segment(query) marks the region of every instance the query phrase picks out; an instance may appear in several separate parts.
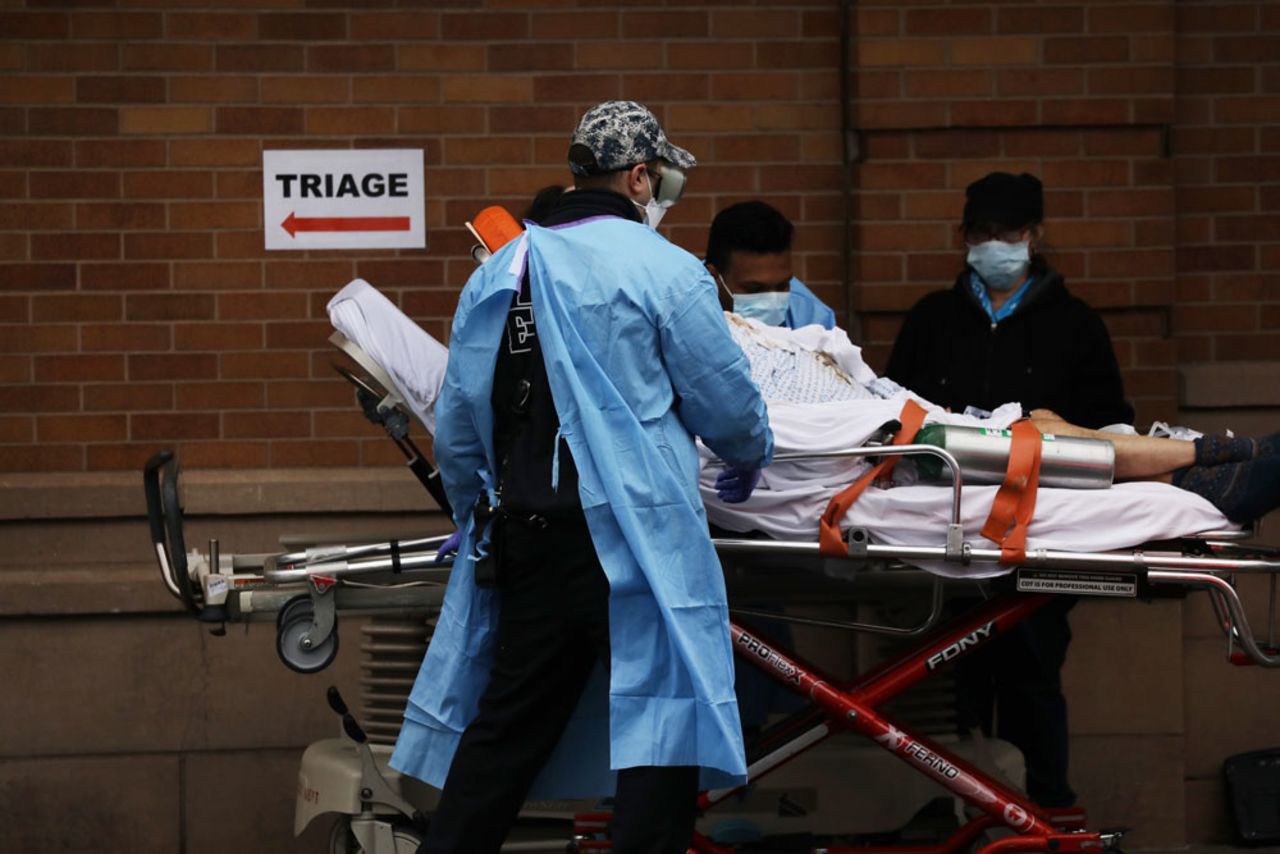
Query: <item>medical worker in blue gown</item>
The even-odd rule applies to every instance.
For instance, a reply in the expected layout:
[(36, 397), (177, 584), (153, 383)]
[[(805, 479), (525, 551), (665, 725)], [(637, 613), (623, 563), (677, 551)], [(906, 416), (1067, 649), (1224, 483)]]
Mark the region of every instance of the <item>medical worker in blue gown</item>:
[(719, 481), (722, 500), (745, 501), (773, 450), (765, 407), (742, 352), (732, 343), (711, 280), (699, 260), (666, 241), (653, 228), (678, 196), (694, 156), (669, 142), (653, 114), (634, 102), (606, 102), (586, 112), (574, 133), (567, 158), (576, 183), (527, 234), (496, 253), (467, 282), (454, 320), (446, 380), (437, 407), (435, 452), (459, 529), (458, 551), (441, 615), (410, 699), (391, 765), (444, 790), (422, 852), (496, 852), (526, 797), (615, 796), (612, 844), (618, 852), (684, 852), (691, 840), (698, 788), (742, 783), (747, 772), (737, 709), (724, 583), (697, 490), (696, 434), (728, 464)]
[(780, 211), (762, 201), (747, 201), (725, 208), (714, 219), (711, 226), (705, 258), (706, 265), (721, 287), (721, 307), (742, 316), (759, 320), (767, 325), (795, 328), (816, 323), (829, 330), (835, 327), (835, 313), (792, 273), (791, 248), (794, 226)]

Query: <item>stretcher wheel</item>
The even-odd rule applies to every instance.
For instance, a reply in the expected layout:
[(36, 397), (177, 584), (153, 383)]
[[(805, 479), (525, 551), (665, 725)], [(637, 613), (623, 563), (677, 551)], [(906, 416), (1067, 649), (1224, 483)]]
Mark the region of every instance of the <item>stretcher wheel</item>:
[(311, 630), (314, 608), (309, 599), (300, 597), (289, 601), (278, 617), (277, 652), (285, 666), (299, 673), (314, 673), (325, 669), (335, 659), (338, 649), (338, 635), (336, 623), (328, 636), (318, 643), (313, 643), (309, 648), (304, 645), (304, 638)]
[(342, 816), (335, 823), (330, 834), (328, 854), (415, 854), (424, 839), (416, 830), (406, 827), (393, 827), (394, 852), (365, 852), (352, 832), (350, 817)]

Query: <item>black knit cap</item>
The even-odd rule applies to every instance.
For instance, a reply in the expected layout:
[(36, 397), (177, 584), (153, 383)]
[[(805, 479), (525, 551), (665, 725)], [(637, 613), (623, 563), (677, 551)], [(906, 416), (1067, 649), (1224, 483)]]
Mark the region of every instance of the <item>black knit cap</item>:
[(1011, 228), (1018, 228), (1039, 223), (1043, 220), (1043, 186), (1039, 179), (1027, 173), (1018, 175), (1002, 172), (993, 172), (970, 184), (966, 189), (966, 202), (963, 214), (963, 226), (995, 223)]

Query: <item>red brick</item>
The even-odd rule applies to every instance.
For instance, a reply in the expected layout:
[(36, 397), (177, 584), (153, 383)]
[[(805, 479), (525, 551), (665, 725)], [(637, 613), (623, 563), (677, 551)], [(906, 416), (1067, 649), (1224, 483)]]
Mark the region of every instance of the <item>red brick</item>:
[(38, 448), (22, 446), (12, 446), (0, 447), (0, 471), (38, 471), (42, 472), (61, 471), (80, 471), (84, 469), (85, 448), (78, 445), (43, 445)]
[(1234, 212), (1253, 208), (1254, 188), (1246, 186), (1234, 186), (1232, 187), (1179, 187), (1177, 194), (1177, 207), (1180, 215), (1189, 213)]
[(308, 412), (246, 412), (225, 420), (223, 434), (228, 438), (293, 438), (310, 435), (310, 418)]
[(164, 166), (166, 161), (165, 142), (160, 140), (108, 140), (84, 140), (76, 142), (75, 151), (76, 164), (79, 168), (112, 167), (131, 167)]
[(907, 71), (903, 73), (903, 92), (908, 97), (961, 97), (988, 96), (992, 95), (993, 79), (992, 71), (985, 69), (949, 69), (947, 70)]
[(219, 133), (236, 134), (261, 134), (265, 135), (298, 134), (303, 133), (304, 123), (304, 111), (297, 108), (273, 107), (219, 107), (216, 113), (216, 126)]
[[(316, 260), (278, 260), (279, 253), (274, 253), (273, 260), (265, 264), (265, 286), (269, 289), (299, 289), (314, 288), (318, 282), (332, 282), (335, 289), (357, 275), (368, 280), (381, 287), (383, 282), (363, 272), (354, 273), (352, 263), (346, 259)], [(421, 269), (422, 262), (387, 262), (388, 263), (416, 264), (415, 269)]]
[(217, 317), (221, 320), (238, 320), (306, 317), (307, 311), (306, 294), (295, 292), (220, 293), (217, 298)]
[(140, 76), (105, 76), (95, 75), (78, 77), (75, 81), (75, 100), (82, 103), (148, 103), (163, 102), (165, 98), (165, 81), (162, 77)]
[(43, 323), (39, 325), (27, 324), (16, 326), (0, 326), (0, 352), (19, 354), (74, 352), (78, 350), (78, 329), (74, 324), (56, 325), (49, 323)]
[[(438, 259), (398, 259), (381, 261), (371, 260), (363, 260), (358, 263), (355, 275), (373, 283), (381, 289), (392, 288), (406, 288), (416, 290), (434, 287), (444, 280), (442, 265)], [(448, 293), (454, 302), (443, 306), (451, 314), (456, 305), (457, 291), (452, 289)]]
[(532, 80), (526, 76), (468, 76), (464, 77), (442, 77), (442, 100), (446, 102), (457, 102), (468, 104), (491, 102), (512, 102), (525, 103), (531, 100), (531, 94), (535, 87), (555, 78), (540, 76)]
[(214, 354), (189, 353), (167, 354), (128, 354), (128, 379), (132, 381), (201, 380), (209, 380), (216, 379), (218, 375), (218, 356)]
[(495, 41), (508, 41), (528, 38), (529, 17), (526, 13), (506, 12), (463, 12), (461, 13), (446, 13), (441, 16), (441, 35), (445, 41), (464, 40)]
[(24, 416), (16, 417), (0, 417), (0, 442), (5, 444), (28, 443), (33, 442), (35, 434), (34, 419)]
[(717, 138), (713, 154), (717, 161), (726, 163), (742, 161), (784, 162), (798, 160), (799, 150), (798, 140), (793, 134), (779, 135), (754, 134), (749, 136), (729, 136)]
[(163, 31), (161, 14), (149, 12), (128, 12), (124, 13), (110, 12), (77, 11), (71, 18), (71, 36), (76, 39), (142, 39), (159, 38)]
[(306, 63), (304, 48), (297, 45), (265, 44), (251, 44), (247, 45), (218, 45), (215, 49), (215, 67), (218, 72), (264, 72), (301, 71)]
[(165, 384), (122, 383), (124, 384), (96, 384), (84, 386), (84, 409), (88, 412), (118, 411), (133, 412), (152, 410), (167, 410), (173, 408), (173, 386)]
[(1213, 41), (1213, 55), (1215, 63), (1273, 63), (1280, 59), (1280, 52), (1277, 48), (1275, 37), (1270, 35), (1251, 35), (1249, 36), (1214, 36)]
[(307, 354), (302, 352), (295, 353), (276, 351), (255, 353), (227, 353), (221, 357), (221, 378), (226, 379), (261, 379), (304, 378), (309, 376), (310, 370)]
[(215, 308), (215, 296), (208, 294), (175, 294), (163, 294), (127, 295), (125, 305), (125, 318), (130, 321), (181, 320), (212, 320), (216, 319)]
[(220, 232), (215, 235), (215, 257), (223, 259), (267, 258), (270, 254), (264, 248), (261, 230), (253, 231)]
[(350, 15), (351, 41), (387, 40), (400, 41), (407, 39), (437, 39), (440, 33), (439, 18), (437, 14), (419, 10), (407, 12), (354, 12)]
[(180, 384), (177, 388), (176, 407), (181, 410), (225, 410), (262, 409), (265, 401), (264, 384), (260, 382), (197, 382)]
[(1216, 122), (1224, 124), (1270, 124), (1280, 112), (1280, 96), (1260, 96), (1258, 97), (1224, 97), (1215, 100), (1213, 113)]
[(28, 40), (43, 39), (65, 39), (69, 33), (69, 18), (65, 13), (45, 12), (17, 12), (7, 11), (0, 14), (0, 30), (7, 38)]
[(1029, 126), (1037, 123), (1037, 102), (1032, 100), (1016, 100), (1002, 99), (965, 102), (960, 100), (950, 105), (950, 125), (955, 126), (986, 126), (990, 127), (1007, 126)]
[(392, 45), (341, 45), (307, 46), (306, 65), (308, 71), (317, 72), (351, 72), (388, 71), (396, 68), (395, 50)]
[(998, 8), (997, 13), (996, 31), (1002, 34), (1021, 33), (1078, 33), (1084, 30), (1084, 8), (1076, 6), (1043, 7), (1019, 4), (1014, 6)]
[(115, 259), (120, 257), (120, 236), (113, 233), (69, 233), (56, 235), (44, 234), (33, 234), (30, 239), (30, 254), (32, 260), (51, 260)]
[(225, 103), (252, 102), (258, 99), (258, 84), (256, 78), (244, 76), (219, 75), (215, 76), (181, 77), (175, 76), (169, 78), (170, 101), (174, 103), (190, 102), (197, 103)]
[(349, 408), (352, 401), (352, 387), (347, 383), (337, 379), (325, 381), (278, 381), (267, 384), (267, 408), (272, 409), (288, 408), (303, 409), (326, 408)]
[(240, 13), (172, 12), (168, 15), (166, 22), (167, 35), (170, 39), (206, 42), (216, 41), (253, 39), (257, 31), (257, 21), (252, 14)]
[(0, 322), (9, 323), (26, 323), (30, 322), (29, 307), (29, 298), (24, 296), (0, 295)]
[(894, 66), (942, 66), (947, 62), (946, 42), (935, 39), (894, 39), (890, 40), (859, 40), (854, 57), (857, 67)]
[(58, 71), (73, 72), (116, 71), (120, 69), (120, 49), (116, 44), (78, 44), (74, 50), (68, 50), (65, 43), (54, 43), (50, 44), (31, 44), (27, 46), (26, 57), (26, 71)]
[(1130, 178), (1130, 163), (1125, 160), (1105, 160), (1092, 159), (1086, 160), (1047, 161), (1039, 175), (1047, 185), (1061, 187), (1114, 187), (1128, 185)]
[(105, 354), (91, 355), (37, 355), (34, 360), (34, 373), (36, 381), (41, 383), (119, 381), (124, 379), (124, 356)]
[(79, 410), (79, 391), (77, 387), (64, 385), (38, 385), (8, 385), (0, 386), (0, 412), (10, 413), (72, 412)]
[(122, 324), (100, 325), (85, 324), (81, 329), (81, 350), (86, 351), (112, 351), (133, 352), (155, 350), (166, 350), (170, 348), (171, 339), (169, 327), (152, 324)]
[[(742, 14), (741, 10), (727, 9), (710, 13), (710, 29), (703, 13), (684, 13), (684, 17), (672, 20), (671, 26), (656, 34), (676, 38), (688, 37), (698, 38), (710, 35), (714, 38), (774, 38), (800, 35), (800, 15), (787, 9), (755, 10), (749, 14)], [(653, 14), (646, 12), (632, 12), (624, 14), (622, 21), (623, 36), (640, 37), (649, 36)]]
[(1134, 129), (1116, 128), (1086, 131), (1084, 136), (1085, 146), (1085, 153), (1091, 156), (1100, 155), (1134, 155), (1161, 156), (1163, 152), (1163, 141), (1160, 131), (1153, 129)]
[(270, 442), (271, 466), (276, 467), (319, 467), (352, 466), (358, 464), (358, 446), (355, 442), (343, 441), (313, 441), (307, 442), (285, 441)]
[(331, 108), (311, 107), (306, 114), (306, 130), (308, 134), (324, 136), (351, 136), (363, 134), (389, 134), (395, 130), (395, 110), (390, 107), (371, 107)]
[[(552, 102), (595, 103), (606, 100), (619, 98), (621, 94), (621, 82), (618, 75), (576, 75), (540, 75), (534, 78), (531, 92), (526, 89), (517, 97), (496, 98), (485, 97), (478, 100), (499, 100), (543, 103)], [(469, 98), (451, 96), (449, 81), (446, 81), (445, 101), (465, 101)], [(521, 78), (508, 78), (492, 78), (505, 83), (509, 87), (516, 82), (521, 82)], [(459, 84), (457, 95), (461, 95), (463, 91)]]
[(0, 288), (13, 291), (23, 291), (74, 290), (76, 271), (73, 264), (7, 264), (0, 278)]
[(749, 70), (757, 66), (753, 45), (748, 42), (670, 42), (666, 44), (667, 56), (667, 67), (673, 70), (698, 69), (731, 70), (740, 69)]
[(67, 230), (72, 227), (72, 208), (69, 204), (52, 203), (14, 203), (0, 206), (0, 230), (20, 230), (24, 231)]
[(228, 352), (261, 350), (264, 345), (263, 328), (262, 323), (231, 323), (224, 321), (216, 324), (200, 322), (174, 324), (175, 350), (183, 352)]
[(944, 159), (974, 157), (992, 158), (999, 156), (1001, 149), (1001, 140), (999, 135), (993, 132), (960, 130), (941, 133), (922, 133), (915, 136), (914, 149), (917, 157), (931, 159)]
[(667, 11), (657, 15), (649, 11), (637, 12), (623, 11), (621, 22), (621, 32), (624, 39), (706, 38), (709, 34), (719, 38), (763, 37), (795, 34), (798, 30), (798, 17), (794, 12), (756, 10), (750, 15), (733, 16), (734, 20), (723, 20), (718, 12), (713, 12), (714, 25), (709, 24), (707, 12), (692, 10), (688, 11)]
[[(598, 38), (616, 38), (619, 32), (619, 13), (615, 11), (596, 11), (574, 10), (575, 11), (536, 12), (532, 13), (532, 35), (534, 39), (567, 39), (580, 40)], [(643, 37), (649, 37), (649, 33), (639, 33)]]
[(988, 34), (993, 32), (993, 16), (989, 9), (971, 6), (954, 9), (934, 9), (906, 10), (905, 15), (905, 32), (910, 35), (936, 35), (951, 36), (963, 34)]
[[(565, 71), (574, 67), (575, 46), (571, 43), (558, 43), (539, 42), (524, 44), (501, 44), (488, 46), (487, 53), (488, 69), (493, 72), (533, 71)], [(643, 45), (628, 44), (628, 48), (643, 53)], [(592, 67), (588, 62), (578, 67)]]
[(175, 203), (170, 206), (169, 221), (170, 227), (177, 230), (232, 229), (257, 227), (260, 223), (260, 214), (261, 206), (250, 202), (219, 202), (215, 203)]
[(1223, 32), (1236, 31), (1253, 32), (1257, 26), (1258, 3), (1230, 3), (1216, 2), (1209, 4), (1190, 5), (1186, 4), (1176, 4), (1176, 19), (1178, 32)]
[(37, 104), (43, 106), (56, 103), (67, 103), (76, 100), (72, 78), (64, 76), (25, 76), (8, 75), (9, 85), (0, 89), (0, 103), (19, 104)]
[(367, 435), (369, 422), (360, 413), (344, 412), (316, 412), (313, 419), (313, 430), (316, 437), (332, 438), (349, 437), (358, 437)]
[(127, 420), (125, 415), (71, 415), (64, 414), (56, 416), (43, 416), (36, 419), (37, 440), (42, 443), (51, 442), (84, 442), (119, 441), (127, 438)]
[(75, 136), (89, 136), (114, 135), (118, 129), (118, 112), (114, 109), (65, 107), (30, 107), (27, 112), (28, 133), (41, 134)]
[(1280, 155), (1274, 156), (1244, 157), (1221, 157), (1216, 159), (1215, 179), (1220, 183), (1251, 183), (1280, 181)]
[(163, 414), (134, 414), (129, 417), (129, 427), (130, 437), (135, 440), (180, 439), (200, 439), (219, 438), (219, 416), (215, 414), (186, 414), (167, 413)]
[(1173, 28), (1172, 4), (1128, 4), (1107, 3), (1091, 5), (1088, 10), (1088, 32), (1095, 33), (1171, 32)]
[(121, 65), (126, 70), (149, 71), (202, 71), (213, 70), (213, 48), (207, 44), (182, 43), (180, 44), (127, 44), (123, 46)]
[(1091, 63), (1115, 63), (1129, 60), (1129, 40), (1122, 36), (1112, 37), (1066, 37), (1045, 39), (1043, 46), (1044, 62), (1049, 63), (1068, 64)]
[(487, 59), (487, 47), (481, 44), (436, 44), (426, 45), (399, 45), (397, 53), (398, 71), (484, 71)]
[(1180, 247), (1177, 252), (1177, 267), (1180, 272), (1218, 271), (1231, 270), (1251, 270), (1256, 267), (1255, 249), (1251, 246)]
[(357, 77), (352, 82), (352, 100), (358, 103), (385, 103), (396, 104), (420, 102), (437, 102), (440, 97), (440, 84), (434, 77), (410, 76), (378, 76), (376, 77)]
[[(326, 75), (291, 75), (278, 77), (264, 77), (261, 81), (261, 102), (269, 104), (277, 104), (346, 103), (351, 101), (351, 82), (348, 78)], [(365, 79), (357, 78), (357, 86)]]
[[(713, 89), (707, 75), (694, 73), (674, 74), (633, 74), (623, 75), (622, 94), (624, 98), (646, 103), (661, 99), (673, 101), (686, 100), (704, 100), (710, 97), (732, 100), (736, 97), (735, 81), (740, 79), (736, 74), (725, 78), (716, 78)], [(794, 91), (794, 80), (783, 75), (768, 81), (761, 80), (761, 89), (754, 98), (758, 100), (785, 96), (774, 93), (784, 90)]]
[[(263, 39), (286, 41), (294, 40), (303, 41), (341, 41), (347, 38), (346, 15), (338, 13), (266, 13), (258, 16), (258, 36)], [(430, 15), (428, 20), (435, 20)]]
[(159, 290), (169, 287), (169, 268), (167, 264), (148, 264), (129, 263), (125, 264), (80, 264), (80, 287), (85, 290), (112, 291), (150, 291)]
[(209, 166), (253, 166), (259, 164), (261, 160), (262, 142), (254, 139), (174, 139), (169, 141), (169, 151), (170, 165), (176, 167)]
[(1250, 152), (1254, 150), (1256, 134), (1255, 128), (1248, 127), (1216, 128), (1194, 128), (1174, 127), (1171, 132), (1171, 150), (1175, 157), (1187, 154), (1200, 154)]

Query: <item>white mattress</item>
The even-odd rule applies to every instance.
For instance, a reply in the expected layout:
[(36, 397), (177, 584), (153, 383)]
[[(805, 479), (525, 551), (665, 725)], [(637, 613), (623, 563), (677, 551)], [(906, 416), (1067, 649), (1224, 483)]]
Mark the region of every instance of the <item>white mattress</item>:
[(355, 279), (338, 292), (328, 303), (327, 310), (333, 325), (387, 371), (397, 385), (396, 389), (429, 432), (435, 434), (434, 404), (444, 380), (448, 354), (447, 348), (419, 326), (365, 280)]

